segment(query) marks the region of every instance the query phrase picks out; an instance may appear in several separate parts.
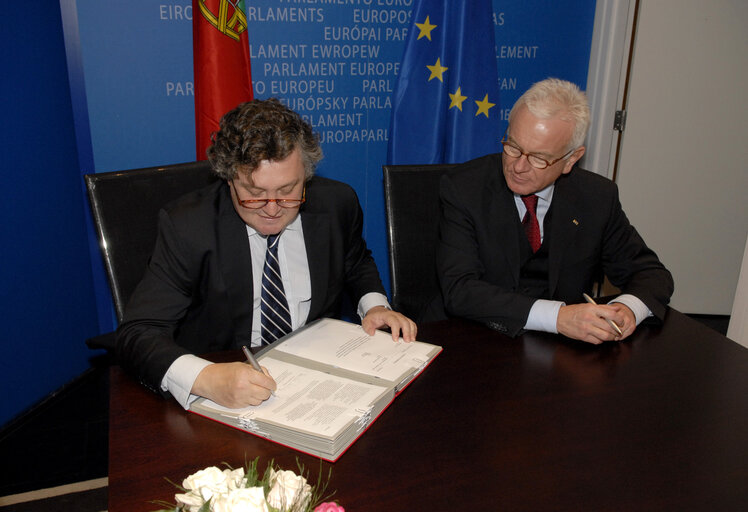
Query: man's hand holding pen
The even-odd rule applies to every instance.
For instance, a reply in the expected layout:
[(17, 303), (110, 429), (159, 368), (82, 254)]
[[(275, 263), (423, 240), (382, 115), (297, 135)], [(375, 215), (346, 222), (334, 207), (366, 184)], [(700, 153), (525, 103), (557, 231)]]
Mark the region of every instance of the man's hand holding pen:
[[(633, 312), (623, 304), (615, 303), (600, 305), (587, 303), (562, 306), (559, 311), (557, 321), (557, 331), (567, 337), (595, 344), (613, 340), (620, 341), (628, 337), (635, 330), (636, 322)], [(620, 329), (621, 333), (617, 332), (616, 326)]]
[(276, 383), (265, 369), (259, 372), (244, 362), (235, 362), (231, 363), (217, 363), (206, 366), (199, 374), (192, 388), (192, 393), (208, 398), (214, 402), (229, 408), (240, 408), (253, 405), (258, 405), (269, 398), (276, 388)]

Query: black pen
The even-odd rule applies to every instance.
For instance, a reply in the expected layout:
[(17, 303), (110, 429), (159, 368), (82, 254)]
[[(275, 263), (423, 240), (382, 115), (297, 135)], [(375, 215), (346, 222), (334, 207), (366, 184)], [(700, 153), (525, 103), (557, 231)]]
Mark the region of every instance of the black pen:
[[(623, 335), (622, 331), (618, 325), (612, 320), (605, 318), (609, 325), (614, 328), (617, 333), (622, 336)], [(590, 296), (583, 292), (583, 296), (587, 302), (593, 305), (597, 305), (597, 304)]]
[[(246, 346), (242, 346), (242, 349), (248, 361), (253, 368), (260, 373), (264, 373), (259, 363), (250, 350)], [(271, 395), (275, 396), (275, 394), (271, 389)]]

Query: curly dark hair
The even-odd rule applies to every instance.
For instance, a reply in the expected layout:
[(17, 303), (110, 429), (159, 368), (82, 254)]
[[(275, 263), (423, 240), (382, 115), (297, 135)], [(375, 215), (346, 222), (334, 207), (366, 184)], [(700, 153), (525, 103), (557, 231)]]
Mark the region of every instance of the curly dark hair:
[(233, 180), (239, 171), (252, 173), (263, 160), (276, 161), (282, 160), (289, 156), (296, 148), (300, 148), (307, 181), (313, 176), (316, 165), (322, 159), (322, 151), (319, 144), (319, 138), (312, 130), (311, 126), (298, 115), (275, 98), (264, 100), (255, 100), (241, 104), (224, 115), (220, 122), (220, 130), (211, 134), (212, 144), (207, 151), (208, 158), (215, 173), (224, 180)]

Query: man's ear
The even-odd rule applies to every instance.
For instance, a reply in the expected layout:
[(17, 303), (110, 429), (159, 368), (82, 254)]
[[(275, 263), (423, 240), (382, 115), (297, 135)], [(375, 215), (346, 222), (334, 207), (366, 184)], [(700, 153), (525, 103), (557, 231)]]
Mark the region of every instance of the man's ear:
[(576, 162), (584, 155), (586, 150), (585, 146), (581, 146), (575, 150), (568, 158), (565, 163), (561, 174), (568, 174), (571, 170)]

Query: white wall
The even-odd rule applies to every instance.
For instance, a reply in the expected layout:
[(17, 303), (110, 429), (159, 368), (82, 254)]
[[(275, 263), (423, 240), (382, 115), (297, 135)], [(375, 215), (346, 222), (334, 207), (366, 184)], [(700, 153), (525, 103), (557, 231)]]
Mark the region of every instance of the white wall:
[(630, 82), (627, 125), (623, 135), (618, 177), (622, 203), (632, 222), (673, 274), (676, 283), (672, 306), (685, 313), (730, 314), (748, 229), (748, 105), (745, 89), (748, 83), (748, 2), (742, 0), (642, 0), (640, 9)]

